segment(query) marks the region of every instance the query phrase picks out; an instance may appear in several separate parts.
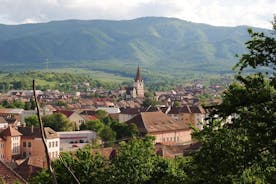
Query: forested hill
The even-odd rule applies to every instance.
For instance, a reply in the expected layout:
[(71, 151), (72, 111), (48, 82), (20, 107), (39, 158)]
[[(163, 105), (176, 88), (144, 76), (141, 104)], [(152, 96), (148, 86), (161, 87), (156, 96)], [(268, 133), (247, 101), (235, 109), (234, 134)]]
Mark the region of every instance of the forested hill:
[[(160, 70), (168, 72), (199, 71), (217, 72), (222, 70), (229, 71), (237, 59), (234, 55), (245, 52), (244, 43), (248, 38), (247, 27), (243, 26), (235, 27), (217, 27), (204, 24), (193, 23), (178, 19), (172, 18), (149, 17), (130, 20), (117, 21), (101, 20), (74, 20), (56, 21), (47, 23), (16, 25), (0, 25), (0, 62), (2, 70), (26, 70), (45, 67), (46, 60), (50, 68), (61, 68), (70, 66), (83, 68), (82, 67), (116, 72), (125, 71), (129, 68), (135, 67), (139, 64), (146, 68), (158, 71)], [(261, 31), (268, 31), (255, 28), (254, 30)]]

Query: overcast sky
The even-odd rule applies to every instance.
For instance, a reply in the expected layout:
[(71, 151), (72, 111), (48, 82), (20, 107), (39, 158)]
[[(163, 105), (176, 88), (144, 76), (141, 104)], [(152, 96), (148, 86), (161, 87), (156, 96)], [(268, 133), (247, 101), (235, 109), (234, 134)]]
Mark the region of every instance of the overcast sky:
[(0, 0), (0, 23), (5, 24), (17, 24), (28, 23), (47, 22), (53, 20), (76, 19), (108, 19), (117, 20), (130, 19), (147, 16), (155, 16), (174, 17), (194, 22), (205, 23), (213, 25), (231, 26), (242, 25), (246, 25), (258, 27), (268, 28), (272, 27), (270, 22), (273, 16), (276, 12), (276, 0)]

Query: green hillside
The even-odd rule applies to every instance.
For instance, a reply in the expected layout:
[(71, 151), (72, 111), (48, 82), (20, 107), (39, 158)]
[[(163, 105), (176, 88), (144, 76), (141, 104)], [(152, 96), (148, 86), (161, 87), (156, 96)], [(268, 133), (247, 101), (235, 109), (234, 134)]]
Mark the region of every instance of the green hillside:
[[(130, 20), (117, 21), (99, 20), (75, 20), (57, 21), (46, 23), (18, 25), (0, 25), (0, 62), (2, 71), (12, 71), (38, 69), (45, 69), (47, 60), (49, 69), (70, 68), (77, 68), (119, 74), (123, 76), (131, 76), (131, 75), (139, 63), (145, 71), (156, 73), (160, 71), (164, 72), (168, 74), (181, 75), (186, 72), (223, 73), (231, 71), (232, 65), (238, 61), (234, 54), (245, 53), (244, 43), (248, 38), (247, 27), (243, 26), (235, 27), (217, 27), (208, 25), (189, 22), (180, 19), (156, 17), (147, 17)], [(268, 32), (266, 30), (261, 30), (256, 28), (255, 30)]]

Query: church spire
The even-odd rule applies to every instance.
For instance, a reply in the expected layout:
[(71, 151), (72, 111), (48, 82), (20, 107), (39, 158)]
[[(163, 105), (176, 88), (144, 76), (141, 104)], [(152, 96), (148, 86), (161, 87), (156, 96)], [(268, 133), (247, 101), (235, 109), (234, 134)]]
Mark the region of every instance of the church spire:
[(142, 80), (139, 64), (138, 66), (137, 71), (135, 79), (135, 82), (139, 81), (143, 81)]

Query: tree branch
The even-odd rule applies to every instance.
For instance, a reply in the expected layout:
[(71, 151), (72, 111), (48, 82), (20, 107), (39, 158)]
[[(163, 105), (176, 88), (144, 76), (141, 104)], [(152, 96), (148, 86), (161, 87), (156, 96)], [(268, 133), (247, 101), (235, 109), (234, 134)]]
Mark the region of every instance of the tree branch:
[(51, 162), (49, 154), (47, 145), (46, 140), (46, 136), (44, 128), (40, 114), (39, 106), (38, 103), (36, 94), (35, 81), (34, 79), (33, 81), (33, 94), (35, 101), (37, 113), (39, 123), (40, 127), (40, 131), (42, 139), (43, 144), (45, 149), (45, 153), (47, 162), (48, 170), (49, 170), (52, 177), (52, 182), (55, 184), (57, 184), (57, 182), (55, 174), (53, 169), (51, 165)]

